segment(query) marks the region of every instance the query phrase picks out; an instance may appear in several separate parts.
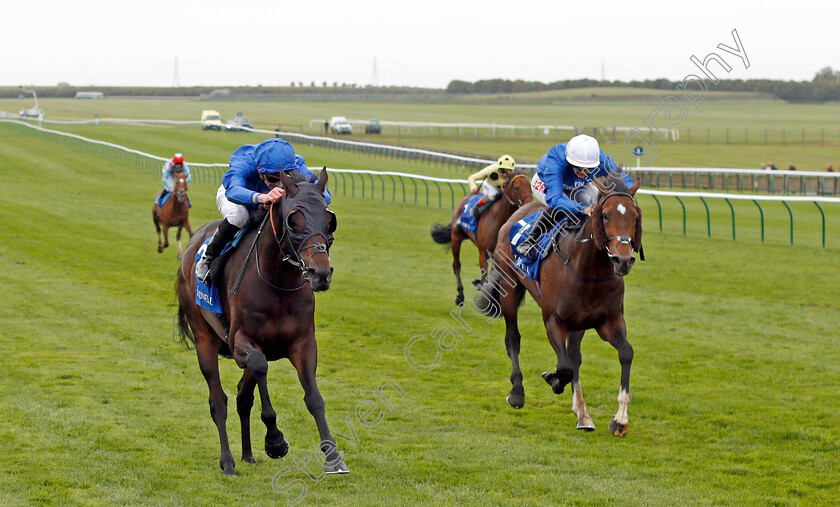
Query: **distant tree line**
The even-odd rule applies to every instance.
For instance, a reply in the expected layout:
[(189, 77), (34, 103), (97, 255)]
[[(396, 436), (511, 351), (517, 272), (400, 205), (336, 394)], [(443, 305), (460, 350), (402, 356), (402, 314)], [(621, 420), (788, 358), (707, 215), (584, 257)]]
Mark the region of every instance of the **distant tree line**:
[[(739, 79), (722, 80), (716, 85), (709, 84), (709, 90), (768, 93), (787, 101), (796, 102), (817, 102), (840, 101), (840, 71), (836, 71), (828, 66), (819, 71), (811, 81), (789, 81), (762, 79), (743, 80)], [(590, 79), (567, 80), (548, 83), (533, 81), (494, 79), (471, 82), (458, 80), (451, 81), (446, 88), (446, 93), (459, 94), (482, 94), (515, 93), (597, 87), (622, 87), (673, 90), (682, 82), (661, 78), (652, 80), (636, 81), (601, 81)]]

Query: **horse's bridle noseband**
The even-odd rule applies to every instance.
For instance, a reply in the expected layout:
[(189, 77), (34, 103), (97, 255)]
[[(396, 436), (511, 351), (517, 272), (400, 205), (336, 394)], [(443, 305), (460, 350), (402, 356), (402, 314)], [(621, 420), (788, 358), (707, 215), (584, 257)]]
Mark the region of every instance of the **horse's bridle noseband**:
[[(618, 243), (615, 245), (625, 244), (631, 246), (633, 249), (633, 238), (625, 235), (617, 235), (619, 236), (608, 237), (605, 247), (606, 252), (610, 259), (616, 256), (610, 251), (609, 242), (617, 239)], [(617, 196), (624, 196), (628, 197), (633, 201), (634, 205), (637, 205), (634, 195), (624, 192), (614, 192), (603, 197), (599, 203), (602, 209), (604, 204), (610, 197)]]
[(507, 194), (507, 189), (509, 188), (513, 189), (512, 184), (516, 179), (522, 177), (526, 176), (522, 174), (516, 174), (504, 185), (504, 189), (503, 194), (510, 204), (516, 207), (520, 207), (523, 205), (523, 201), (524, 197), (519, 198), (515, 201), (509, 196)]
[[(257, 256), (257, 268), (258, 274), (265, 284), (282, 291), (295, 291), (304, 287), (309, 281), (308, 269), (312, 259), (317, 253), (322, 252), (329, 258), (329, 246), (325, 243), (315, 243), (308, 245), (296, 250), (291, 240), (291, 232), (288, 226), (286, 219), (283, 220), (283, 229), (282, 234), (278, 236), (273, 217), (273, 208), (276, 203), (272, 203), (264, 220), (268, 219), (271, 223), (275, 242), (283, 255), (282, 262), (286, 262), (294, 266), (300, 270), (303, 281), (301, 285), (292, 289), (275, 286), (263, 277), (259, 267), (258, 250), (256, 248)], [(305, 262), (302, 258), (301, 253), (309, 248), (314, 249)], [(301, 245), (314, 236), (324, 236), (320, 233), (313, 233), (301, 241)], [(283, 246), (284, 241), (288, 245), (291, 255)], [(262, 224), (259, 230), (262, 231)]]

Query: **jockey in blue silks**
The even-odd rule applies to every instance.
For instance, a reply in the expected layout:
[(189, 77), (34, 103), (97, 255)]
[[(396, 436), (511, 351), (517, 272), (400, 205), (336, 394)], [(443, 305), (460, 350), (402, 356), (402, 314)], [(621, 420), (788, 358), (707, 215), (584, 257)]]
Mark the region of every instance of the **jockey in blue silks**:
[[(280, 187), (280, 171), (290, 172), (297, 171), (307, 177), (313, 183), (318, 181), (306, 166), (304, 158), (296, 154), (292, 146), (282, 138), (271, 138), (257, 145), (245, 145), (237, 149), (231, 156), (229, 164), (230, 168), (224, 175), (216, 196), (217, 207), (224, 218), (206, 248), (195, 269), (197, 278), (205, 283), (209, 272), (210, 264), (221, 252), (224, 247), (249, 220), (250, 212), (257, 209), (260, 205), (271, 205), (285, 195), (285, 189)], [(325, 188), (324, 193), (327, 204), (331, 201), (330, 193)]]
[(582, 134), (572, 138), (568, 143), (556, 145), (540, 158), (532, 182), (532, 190), (538, 201), (549, 206), (532, 228), (527, 239), (517, 247), (517, 252), (531, 259), (535, 258), (537, 253), (533, 247), (542, 233), (547, 231), (565, 217), (576, 222), (584, 215), (589, 216), (597, 202), (599, 192), (591, 179), (609, 176), (622, 179), (629, 189), (633, 182), (610, 157), (600, 150), (598, 140), (588, 135)]

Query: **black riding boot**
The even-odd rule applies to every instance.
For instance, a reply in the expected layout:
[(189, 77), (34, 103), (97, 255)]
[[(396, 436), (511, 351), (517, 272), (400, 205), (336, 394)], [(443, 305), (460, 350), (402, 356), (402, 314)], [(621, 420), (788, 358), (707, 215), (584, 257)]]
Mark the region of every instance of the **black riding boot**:
[(232, 240), (240, 228), (230, 224), (227, 220), (223, 220), (213, 235), (202, 256), (196, 264), (195, 271), (197, 279), (207, 284), (209, 282), (208, 278), (210, 271), (211, 262), (221, 253), (225, 245)]
[(529, 232), (528, 237), (520, 245), (516, 247), (516, 251), (530, 260), (535, 260), (540, 252), (535, 247), (541, 235), (551, 229), (557, 222), (554, 217), (554, 208), (549, 208), (543, 212)]
[(482, 204), (481, 206), (474, 206), (470, 211), (470, 215), (474, 218), (478, 219), (491, 205), (501, 198), (502, 193), (499, 193), (494, 199)]

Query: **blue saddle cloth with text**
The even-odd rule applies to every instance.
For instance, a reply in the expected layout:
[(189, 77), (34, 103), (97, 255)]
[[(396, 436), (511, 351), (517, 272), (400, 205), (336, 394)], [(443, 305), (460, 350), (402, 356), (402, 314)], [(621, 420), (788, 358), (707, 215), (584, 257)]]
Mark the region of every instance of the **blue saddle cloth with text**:
[(478, 202), (483, 196), (483, 194), (477, 194), (477, 195), (470, 197), (465, 204), (463, 210), (456, 221), (456, 225), (466, 230), (475, 234), (477, 231), (477, 219), (471, 216), (470, 212), (472, 208), (476, 206)]
[[(208, 285), (197, 279), (196, 282), (196, 304), (217, 314), (223, 314), (223, 309), (219, 297), (219, 289), (217, 284)], [(232, 241), (227, 244), (223, 249), (218, 258), (222, 258), (227, 252), (237, 246), (241, 238), (249, 228), (247, 225), (241, 228)], [(198, 250), (195, 257), (196, 264), (203, 254), (213, 236), (211, 234), (202, 244)]]
[(539, 271), (541, 260), (547, 256), (551, 249), (553, 239), (559, 229), (565, 221), (565, 218), (561, 220), (548, 232), (541, 235), (538, 242), (533, 248), (537, 248), (538, 254), (534, 260), (529, 259), (516, 251), (516, 247), (520, 244), (523, 243), (536, 223), (543, 211), (541, 211), (523, 218), (514, 223), (509, 232), (509, 239), (511, 244), (514, 257), (514, 265), (527, 276), (534, 280), (539, 281)]

